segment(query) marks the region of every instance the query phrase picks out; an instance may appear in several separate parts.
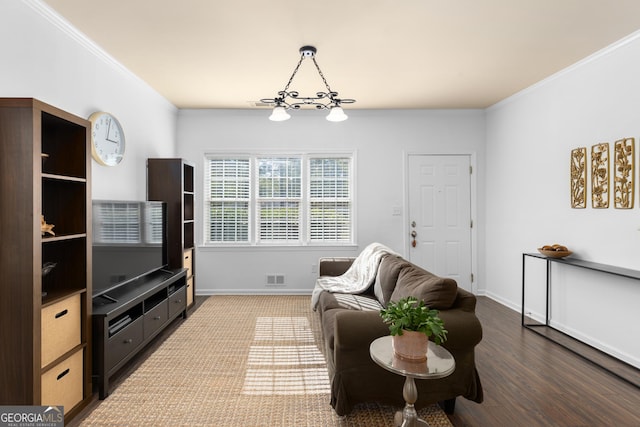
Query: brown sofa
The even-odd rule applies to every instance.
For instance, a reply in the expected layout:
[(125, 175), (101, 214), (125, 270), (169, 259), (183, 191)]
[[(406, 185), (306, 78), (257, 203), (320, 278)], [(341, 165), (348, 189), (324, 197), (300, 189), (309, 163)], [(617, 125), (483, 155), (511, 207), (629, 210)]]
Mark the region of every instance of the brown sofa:
[[(412, 295), (425, 300), (429, 307), (438, 309), (448, 331), (448, 340), (442, 345), (452, 353), (456, 362), (455, 372), (446, 378), (416, 381), (418, 392), (417, 408), (439, 402), (449, 414), (453, 412), (457, 395), (479, 403), (483, 401), (483, 393), (474, 358), (474, 348), (482, 340), (482, 327), (475, 313), (476, 297), (471, 293), (459, 288), (454, 280), (438, 277), (397, 256), (387, 255), (380, 262), (375, 282), (366, 292), (357, 295), (321, 292), (316, 309), (321, 319), (331, 386), (331, 404), (338, 415), (348, 414), (355, 404), (369, 402), (401, 406), (405, 403), (402, 394), (404, 378), (380, 367), (370, 358), (369, 349), (370, 343), (378, 337), (389, 335), (388, 325), (384, 324), (378, 310), (389, 301)], [(322, 258), (319, 263), (320, 276), (338, 276), (345, 272), (353, 262), (353, 258)]]

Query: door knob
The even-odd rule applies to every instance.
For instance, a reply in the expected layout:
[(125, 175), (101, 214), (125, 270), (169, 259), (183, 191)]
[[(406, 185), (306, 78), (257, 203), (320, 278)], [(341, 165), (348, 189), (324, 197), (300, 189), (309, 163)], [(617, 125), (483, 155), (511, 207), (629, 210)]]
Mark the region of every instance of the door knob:
[(417, 235), (417, 232), (415, 230), (411, 232), (411, 235), (414, 239)]

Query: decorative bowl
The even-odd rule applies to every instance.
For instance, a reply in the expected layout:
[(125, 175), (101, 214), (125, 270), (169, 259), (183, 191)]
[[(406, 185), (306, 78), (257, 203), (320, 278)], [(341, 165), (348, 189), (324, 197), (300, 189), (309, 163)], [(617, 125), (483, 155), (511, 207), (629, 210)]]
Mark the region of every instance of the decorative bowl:
[(563, 251), (545, 250), (541, 248), (536, 249), (542, 254), (548, 257), (553, 258), (563, 258), (568, 256), (572, 254), (572, 251), (568, 250), (567, 251)]

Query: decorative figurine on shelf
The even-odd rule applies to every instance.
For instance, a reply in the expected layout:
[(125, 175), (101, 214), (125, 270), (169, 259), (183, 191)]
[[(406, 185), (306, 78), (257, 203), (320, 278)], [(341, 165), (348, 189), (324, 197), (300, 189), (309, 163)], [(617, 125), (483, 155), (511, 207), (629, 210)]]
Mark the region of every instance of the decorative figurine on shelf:
[(57, 265), (57, 263), (53, 262), (47, 262), (42, 265), (43, 289), (42, 290), (42, 298), (43, 298), (47, 296), (47, 291), (44, 290), (44, 283), (45, 285), (44, 279)]
[(57, 263), (53, 262), (47, 262), (43, 264), (42, 269), (42, 275), (43, 277), (49, 274), (57, 265)]
[(44, 215), (41, 215), (41, 228), (42, 236), (43, 236), (48, 233), (49, 234), (55, 237), (55, 233), (53, 232), (53, 228), (56, 226), (52, 224), (47, 224), (44, 218)]

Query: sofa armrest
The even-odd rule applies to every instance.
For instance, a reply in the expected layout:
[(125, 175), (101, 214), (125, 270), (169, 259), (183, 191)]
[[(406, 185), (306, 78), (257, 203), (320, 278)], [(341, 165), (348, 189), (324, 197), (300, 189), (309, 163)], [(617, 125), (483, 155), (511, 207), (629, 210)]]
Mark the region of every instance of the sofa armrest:
[(447, 340), (442, 345), (449, 350), (464, 349), (470, 349), (479, 344), (482, 338), (482, 327), (480, 322), (474, 312), (467, 311), (461, 308), (455, 308), (447, 310), (440, 310), (439, 314), (444, 323), (444, 327), (448, 331)]
[(368, 351), (370, 343), (375, 339), (389, 334), (389, 328), (382, 320), (378, 311), (341, 310), (335, 317), (334, 348), (342, 351), (351, 349), (355, 350), (359, 350), (364, 348)]
[(339, 276), (345, 273), (353, 263), (355, 259), (354, 257), (328, 258), (323, 257), (319, 259), (319, 276)]
[(477, 300), (475, 295), (470, 292), (458, 287), (457, 292), (456, 298), (453, 305), (453, 308), (459, 308), (463, 310), (471, 312), (475, 312), (476, 304)]

